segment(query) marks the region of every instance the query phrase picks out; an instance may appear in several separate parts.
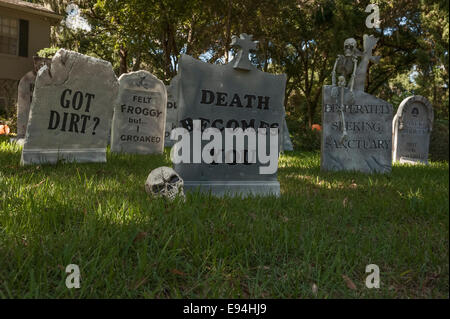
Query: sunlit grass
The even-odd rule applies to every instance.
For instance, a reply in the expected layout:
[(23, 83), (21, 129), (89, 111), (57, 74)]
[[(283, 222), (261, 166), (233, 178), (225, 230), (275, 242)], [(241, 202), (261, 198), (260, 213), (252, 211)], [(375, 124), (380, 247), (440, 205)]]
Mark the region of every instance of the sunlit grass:
[[(320, 172), (320, 153), (291, 152), (282, 156), (279, 164), (279, 177), (282, 193), (280, 198), (219, 199), (195, 194), (188, 196), (186, 201), (167, 202), (147, 196), (143, 187), (146, 177), (152, 169), (163, 165), (170, 166), (168, 150), (161, 156), (118, 155), (108, 153), (107, 164), (66, 164), (19, 167), (20, 149), (1, 139), (0, 144), (0, 297), (51, 298), (86, 297), (161, 298), (395, 298), (448, 298), (449, 198), (448, 163), (432, 163), (428, 166), (395, 165), (390, 175), (371, 175), (343, 172), (336, 173)], [(365, 288), (365, 266), (372, 263), (377, 264), (381, 272), (381, 289)], [(79, 264), (82, 276), (80, 289), (67, 289), (65, 267), (69, 264)], [(342, 275), (351, 279), (357, 290), (349, 289)], [(318, 285), (317, 295), (312, 292), (312, 284)]]

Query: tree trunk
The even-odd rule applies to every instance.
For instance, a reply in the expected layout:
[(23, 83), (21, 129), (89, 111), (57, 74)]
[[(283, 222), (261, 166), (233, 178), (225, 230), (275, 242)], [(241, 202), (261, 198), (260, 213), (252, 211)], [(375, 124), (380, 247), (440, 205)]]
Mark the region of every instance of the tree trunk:
[(121, 45), (119, 50), (120, 66), (120, 75), (128, 72), (127, 64), (127, 60), (128, 54), (127, 50)]
[(231, 24), (232, 4), (232, 0), (228, 1), (227, 19), (226, 22), (226, 28), (224, 50), (225, 50), (224, 54), (225, 58), (225, 63), (228, 63), (229, 61), (229, 55), (231, 39)]

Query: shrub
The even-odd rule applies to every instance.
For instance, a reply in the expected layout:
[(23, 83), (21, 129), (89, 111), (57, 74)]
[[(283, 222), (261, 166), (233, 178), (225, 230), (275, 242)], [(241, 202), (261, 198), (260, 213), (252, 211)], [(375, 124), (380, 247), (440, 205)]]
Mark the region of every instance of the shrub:
[(444, 120), (435, 120), (432, 132), (431, 131), (430, 143), (429, 156), (430, 160), (435, 161), (449, 161), (449, 123), (448, 118)]

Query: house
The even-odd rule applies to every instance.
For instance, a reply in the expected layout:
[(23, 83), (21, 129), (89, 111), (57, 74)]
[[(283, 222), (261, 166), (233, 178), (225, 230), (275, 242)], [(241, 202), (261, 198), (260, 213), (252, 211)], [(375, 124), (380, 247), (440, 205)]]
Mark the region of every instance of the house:
[(15, 112), (15, 106), (17, 99), (17, 89), (19, 81), (26, 73), (33, 69), (33, 57), (40, 50), (50, 46), (50, 34), (51, 26), (57, 24), (61, 21), (62, 17), (51, 10), (41, 5), (19, 0), (0, 0), (0, 117), (11, 117)]

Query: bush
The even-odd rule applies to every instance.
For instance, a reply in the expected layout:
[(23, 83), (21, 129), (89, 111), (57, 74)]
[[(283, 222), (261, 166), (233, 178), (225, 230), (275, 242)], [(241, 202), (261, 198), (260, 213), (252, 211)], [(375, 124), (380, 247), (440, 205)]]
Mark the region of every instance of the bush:
[(314, 131), (308, 128), (301, 128), (290, 133), (293, 137), (292, 140), (295, 150), (306, 151), (311, 151), (320, 150), (321, 142), (321, 133), (315, 130)]
[(444, 120), (435, 120), (432, 132), (431, 131), (430, 143), (429, 156), (430, 160), (435, 161), (449, 161), (449, 123), (448, 119)]
[(53, 58), (53, 57), (60, 48), (56, 47), (50, 47), (48, 48), (44, 48), (37, 52), (37, 55), (42, 58)]

